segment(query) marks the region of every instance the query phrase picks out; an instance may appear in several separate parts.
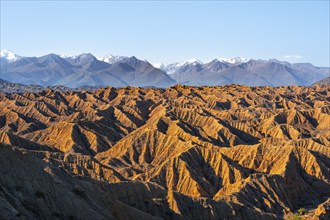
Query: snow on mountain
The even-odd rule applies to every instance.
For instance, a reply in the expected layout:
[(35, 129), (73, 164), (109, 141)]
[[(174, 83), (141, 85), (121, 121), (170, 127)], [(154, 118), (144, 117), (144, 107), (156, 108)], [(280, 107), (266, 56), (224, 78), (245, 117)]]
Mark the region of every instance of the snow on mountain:
[(153, 65), (154, 67), (166, 72), (167, 72), (167, 69), (164, 63), (159, 62), (157, 63), (152, 63), (152, 67)]
[(190, 60), (183, 62), (178, 62), (173, 64), (175, 64), (174, 66), (178, 68), (182, 66), (189, 65), (199, 65), (197, 64), (203, 65), (203, 61), (202, 63), (200, 60), (193, 58), (195, 59), (190, 59)]
[(184, 66), (190, 65), (194, 66), (199, 65), (204, 65), (202, 64), (204, 63), (197, 59), (191, 59), (187, 61), (177, 62), (165, 65), (165, 64), (161, 62), (151, 64), (154, 66), (154, 67), (160, 69), (168, 74), (172, 74), (178, 70), (180, 68)]
[(117, 56), (109, 54), (107, 55), (106, 55), (102, 57), (97, 57), (98, 60), (112, 64), (113, 63), (117, 62), (126, 58), (128, 57), (122, 56)]
[(22, 57), (9, 50), (5, 49), (6, 50), (2, 50), (0, 53), (0, 57), (5, 59), (9, 62), (11, 62), (21, 59)]
[(240, 57), (234, 57), (230, 58), (219, 58), (218, 60), (220, 61), (229, 63), (234, 64), (239, 64), (244, 63), (249, 61), (251, 59), (248, 59)]
[(63, 55), (64, 54), (60, 55), (61, 58), (68, 59), (66, 58), (70, 59), (74, 59), (78, 57), (80, 55)]
[[(112, 64), (116, 62), (120, 61), (128, 57), (124, 56), (117, 56), (110, 54), (107, 55), (99, 57), (96, 57), (97, 60), (105, 62)], [(60, 55), (62, 58), (67, 59), (75, 59), (82, 55), (83, 55), (85, 54), (82, 54), (78, 55)]]
[(204, 63), (197, 59), (191, 59), (187, 61), (186, 64), (193, 64), (194, 65), (198, 64), (202, 64)]
[[(269, 85), (273, 86), (286, 85), (309, 85), (326, 77), (329, 76), (329, 67), (316, 67), (309, 63), (291, 63), (274, 59), (266, 60), (261, 60), (247, 59), (239, 57), (215, 59), (205, 64), (197, 59), (192, 59), (181, 62), (175, 62), (167, 65), (161, 62), (151, 64), (157, 69), (151, 68), (149, 61), (143, 61), (134, 57), (115, 56), (110, 54), (102, 57), (97, 58), (89, 53), (77, 55), (60, 55), (50, 54), (40, 57), (22, 57), (9, 50), (3, 50), (1, 53), (1, 65), (6, 67), (1, 69), (1, 78), (10, 82), (25, 83), (31, 83), (43, 85), (51, 85), (60, 84), (73, 86), (86, 85), (103, 85), (103, 80), (109, 83), (106, 85), (120, 86), (129, 85), (140, 86), (153, 85), (149, 80), (154, 79), (153, 84), (160, 86), (171, 85), (175, 80), (179, 83), (184, 83), (190, 85), (222, 85), (228, 83), (237, 83), (247, 85)], [(12, 62), (19, 59), (19, 62)], [(161, 82), (156, 81), (161, 78)], [(164, 74), (165, 71), (168, 75)]]
[[(196, 59), (189, 59), (191, 60), (181, 62), (177, 62), (166, 65), (162, 66), (158, 69), (164, 70), (163, 71), (170, 75), (174, 73), (178, 70), (184, 67), (188, 67), (189, 69), (189, 66), (194, 67), (198, 66), (199, 65), (205, 65), (200, 60)], [(160, 67), (161, 63), (157, 63), (159, 64), (154, 64), (157, 65)]]
[(179, 67), (178, 62), (174, 63), (166, 65), (164, 69), (162, 70), (165, 71), (168, 75), (169, 73), (169, 75), (174, 73)]

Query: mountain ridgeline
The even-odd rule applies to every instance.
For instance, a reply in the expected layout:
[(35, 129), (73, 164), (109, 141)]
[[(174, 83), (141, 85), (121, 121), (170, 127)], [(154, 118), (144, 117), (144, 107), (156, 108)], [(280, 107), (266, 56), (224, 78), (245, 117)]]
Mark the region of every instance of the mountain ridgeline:
[(161, 70), (155, 68), (147, 62), (141, 61), (134, 57), (126, 58), (116, 63), (110, 64), (99, 60), (91, 54), (83, 54), (75, 58), (66, 58), (66, 59), (54, 54), (50, 54), (42, 57), (37, 57), (23, 58), (13, 62), (1, 62), (1, 78), (10, 82), (25, 84), (37, 84), (42, 86), (61, 85), (74, 88), (84, 86), (110, 86), (121, 87), (130, 85), (131, 86), (137, 86), (146, 87), (150, 86), (163, 87), (167, 87), (176, 82)]
[(2, 53), (0, 79), (13, 83), (18, 83), (27, 85), (32, 84), (36, 84), (42, 86), (56, 86), (60, 85), (72, 88), (76, 88), (84, 86), (94, 86), (98, 87), (105, 86), (121, 87), (125, 86), (148, 87), (157, 87), (166, 88), (175, 84), (179, 84), (197, 86), (216, 86), (230, 84), (238, 84), (252, 86), (277, 86), (296, 85), (309, 86), (318, 81), (322, 80), (330, 75), (330, 67), (316, 67), (308, 63), (301, 63), (291, 64), (287, 62), (275, 60), (245, 60), (241, 59), (235, 60), (214, 60), (205, 64), (197, 60), (170, 64), (166, 66), (162, 64), (156, 67), (146, 61), (139, 60), (135, 57), (129, 57), (109, 56), (102, 58), (97, 58), (89, 53), (71, 57), (62, 57), (55, 54), (51, 54), (40, 57), (23, 57), (7, 52)]
[[(177, 85), (166, 89), (125, 87), (121, 88), (108, 87), (90, 91), (63, 91), (45, 90), (39, 93), (0, 93), (0, 219), (101, 219), (128, 220), (142, 219), (159, 220), (195, 220), (242, 219), (246, 220), (305, 219), (325, 220), (330, 218), (330, 127), (330, 86), (253, 87), (234, 85), (219, 87), (194, 87)], [(302, 209), (306, 211), (300, 216), (294, 215)]]

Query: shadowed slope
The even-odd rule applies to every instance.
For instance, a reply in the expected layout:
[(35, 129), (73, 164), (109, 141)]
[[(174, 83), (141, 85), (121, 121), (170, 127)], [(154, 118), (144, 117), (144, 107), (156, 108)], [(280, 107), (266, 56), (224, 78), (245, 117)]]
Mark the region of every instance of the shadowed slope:
[[(8, 218), (18, 215), (25, 217), (43, 218), (48, 215), (68, 219), (70, 214), (63, 206), (70, 207), (74, 204), (80, 204), (71, 215), (78, 218), (137, 219), (268, 219), (281, 218), (289, 212), (294, 212), (301, 207), (312, 207), (318, 216), (326, 216), (325, 201), (330, 195), (330, 91), (328, 86), (302, 87), (254, 87), (231, 85), (220, 87), (193, 87), (176, 85), (167, 89), (154, 89), (127, 87), (116, 89), (111, 87), (92, 91), (74, 91), (62, 92), (47, 90), (40, 93), (0, 94), (0, 109), (1, 171), (0, 209), (2, 216)], [(24, 184), (17, 188), (22, 191), (17, 194), (14, 186), (19, 184), (15, 179), (20, 176), (26, 182), (33, 182), (33, 189)], [(46, 206), (40, 201), (46, 201)]]

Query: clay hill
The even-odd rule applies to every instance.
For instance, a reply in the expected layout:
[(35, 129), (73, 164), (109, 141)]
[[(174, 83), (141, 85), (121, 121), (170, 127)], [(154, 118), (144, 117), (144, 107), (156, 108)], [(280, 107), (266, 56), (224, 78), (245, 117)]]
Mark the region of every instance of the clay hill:
[(231, 85), (220, 87), (191, 87), (178, 85), (165, 89), (124, 87), (99, 89), (94, 91), (62, 91), (47, 90), (37, 93), (24, 93), (0, 94), (0, 219), (204, 219), (329, 219), (330, 206), (330, 86), (301, 87), (297, 86), (281, 87), (254, 87)]

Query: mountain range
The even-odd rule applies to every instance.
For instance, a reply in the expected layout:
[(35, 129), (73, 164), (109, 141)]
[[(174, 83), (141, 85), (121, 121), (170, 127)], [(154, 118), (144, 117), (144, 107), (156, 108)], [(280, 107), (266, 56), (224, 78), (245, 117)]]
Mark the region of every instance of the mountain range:
[(50, 90), (62, 92), (75, 91), (91, 91), (96, 90), (101, 88), (98, 86), (84, 86), (76, 88), (71, 88), (60, 85), (46, 86), (42, 86), (34, 84), (26, 85), (18, 83), (13, 83), (0, 79), (0, 93), (21, 93), (32, 92), (37, 93), (41, 92), (45, 90)]
[(262, 60), (246, 59), (237, 57), (228, 59), (220, 58), (207, 63), (194, 59), (184, 62), (177, 62), (166, 65), (159, 63), (153, 65), (147, 61), (141, 60), (133, 56), (131, 57), (109, 55), (102, 57), (96, 57), (89, 53), (72, 56), (62, 56), (54, 54), (50, 54), (40, 57), (24, 57), (7, 50), (1, 51), (1, 65), (0, 78), (13, 83), (30, 84), (37, 84), (43, 86), (49, 86), (62, 85), (67, 87), (76, 88), (83, 86), (106, 86), (121, 87), (126, 86), (149, 87), (168, 87), (176, 84), (180, 84), (196, 86), (215, 86), (229, 84), (239, 84), (253, 86), (276, 86), (297, 85), (308, 86), (325, 78), (330, 76), (330, 67), (317, 67), (309, 63), (290, 63), (274, 59), (268, 60)]

